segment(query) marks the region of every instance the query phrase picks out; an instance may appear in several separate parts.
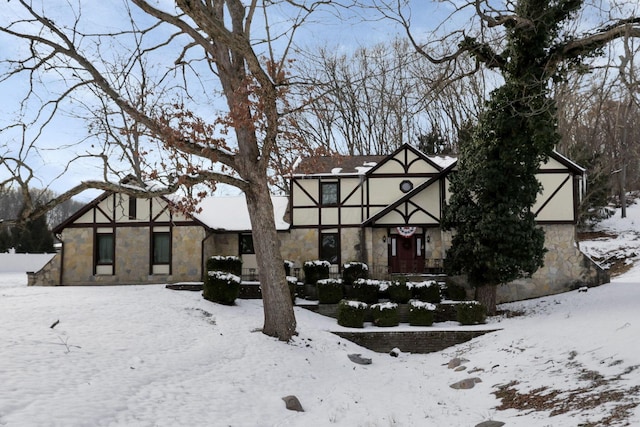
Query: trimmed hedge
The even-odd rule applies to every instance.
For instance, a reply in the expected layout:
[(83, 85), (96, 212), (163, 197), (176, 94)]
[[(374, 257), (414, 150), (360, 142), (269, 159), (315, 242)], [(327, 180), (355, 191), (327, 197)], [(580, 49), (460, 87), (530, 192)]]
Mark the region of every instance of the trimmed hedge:
[(364, 279), (356, 279), (353, 285), (353, 292), (355, 299), (364, 302), (368, 304), (374, 304), (378, 302), (378, 294), (380, 285), (380, 281), (368, 279)]
[(344, 284), (348, 286), (352, 285), (358, 279), (368, 279), (369, 270), (367, 264), (359, 262), (351, 262), (343, 265), (343, 270), (342, 277)]
[(242, 261), (239, 257), (235, 256), (213, 256), (206, 260), (206, 267), (207, 271), (219, 271), (231, 273), (237, 276), (242, 276)]
[(436, 306), (430, 303), (416, 300), (411, 300), (409, 303), (409, 311), (408, 318), (410, 326), (432, 326), (434, 319), (434, 311), (436, 310)]
[(295, 262), (288, 260), (284, 260), (284, 264), (285, 272), (286, 276), (291, 276), (292, 268), (293, 270)]
[(297, 287), (297, 278), (293, 276), (286, 276), (287, 283), (292, 300), (292, 302), (295, 302)]
[(403, 278), (398, 281), (394, 281), (390, 283), (387, 289), (388, 294), (391, 301), (396, 303), (405, 304), (410, 300), (412, 296), (412, 292), (406, 283), (406, 279)]
[(203, 286), (203, 297), (210, 301), (226, 305), (233, 305), (238, 297), (240, 290), (241, 277), (227, 272), (219, 271), (209, 271)]
[(370, 313), (373, 319), (374, 325), (381, 327), (390, 327), (399, 325), (398, 305), (396, 303), (386, 302), (384, 303), (380, 303), (374, 304), (370, 306)]
[(467, 325), (482, 324), (486, 322), (486, 315), (487, 311), (485, 306), (480, 303), (476, 301), (470, 301), (457, 304), (457, 320), (463, 325)]
[(427, 281), (425, 282), (414, 282), (410, 284), (412, 291), (413, 298), (421, 301), (436, 304), (441, 302), (440, 289), (439, 284), (435, 281)]
[(338, 279), (323, 279), (317, 281), (317, 287), (318, 297), (319, 303), (326, 304), (335, 304), (340, 302), (343, 298), (343, 293), (342, 280)]
[(466, 300), (467, 294), (465, 287), (457, 284), (451, 283), (447, 283), (443, 289), (443, 296), (447, 299), (455, 301), (462, 301)]
[(330, 263), (327, 261), (319, 260), (314, 261), (306, 261), (303, 265), (303, 269), (305, 277), (305, 284), (310, 284), (315, 285), (318, 280), (327, 279), (329, 278), (329, 273)]
[(363, 328), (365, 315), (369, 306), (365, 303), (358, 301), (341, 300), (337, 309), (337, 321), (339, 325), (346, 327)]

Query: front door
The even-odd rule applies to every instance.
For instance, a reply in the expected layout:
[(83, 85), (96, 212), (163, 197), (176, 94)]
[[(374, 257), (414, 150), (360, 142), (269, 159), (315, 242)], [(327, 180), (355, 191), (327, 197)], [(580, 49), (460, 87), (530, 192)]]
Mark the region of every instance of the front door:
[(419, 235), (416, 234), (406, 237), (399, 235), (391, 235), (389, 245), (389, 265), (392, 273), (422, 273), (424, 269), (424, 238), (422, 234)]

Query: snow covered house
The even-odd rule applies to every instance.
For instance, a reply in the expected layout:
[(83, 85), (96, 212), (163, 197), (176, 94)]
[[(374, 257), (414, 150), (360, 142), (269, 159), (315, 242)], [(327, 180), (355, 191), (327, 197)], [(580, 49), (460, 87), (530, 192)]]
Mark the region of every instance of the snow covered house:
[[(426, 155), (406, 143), (388, 156), (324, 157), (303, 159), (294, 172), (291, 184), (291, 230), (285, 256), (298, 254), (298, 259), (325, 259), (338, 266), (351, 261), (362, 261), (369, 265), (372, 275), (381, 276), (386, 274), (440, 272), (446, 251), (451, 245), (451, 233), (443, 231), (440, 226), (444, 204), (449, 198), (449, 177), (456, 165), (456, 158)], [(545, 231), (547, 252), (544, 266), (530, 279), (523, 279), (499, 288), (499, 301), (508, 301), (561, 292), (583, 284), (599, 284), (607, 280), (605, 273), (578, 249), (575, 239), (575, 225), (577, 218), (577, 207), (585, 187), (585, 170), (558, 153), (553, 153), (546, 163), (542, 164), (537, 177), (544, 188), (533, 207), (538, 222)]]
[[(274, 209), (283, 257), (294, 262), (299, 269), (305, 261), (321, 259), (330, 261), (336, 273), (346, 262), (359, 261), (368, 263), (372, 277), (382, 278), (395, 273), (416, 274), (441, 272), (446, 251), (451, 243), (451, 233), (440, 228), (443, 207), (449, 196), (449, 177), (456, 165), (456, 158), (426, 155), (410, 145), (403, 145), (388, 156), (337, 156), (304, 158), (300, 161), (291, 177), (290, 197), (273, 197)], [(202, 281), (205, 260), (212, 255), (237, 255), (243, 258), (244, 275), (257, 277), (257, 265), (253, 251), (251, 229), (244, 197), (212, 197), (201, 201), (201, 213), (186, 215), (172, 210), (167, 198), (142, 199), (106, 192), (55, 229), (63, 242), (63, 249), (43, 270), (30, 276), (30, 284), (66, 285), (81, 284), (118, 284)], [(594, 285), (607, 281), (606, 274), (578, 249), (575, 239), (577, 207), (585, 186), (584, 169), (555, 152), (540, 168), (538, 178), (544, 188), (533, 208), (538, 222), (545, 229), (547, 253), (544, 266), (531, 279), (521, 279), (499, 288), (499, 301), (509, 301), (556, 293), (587, 284)]]
[[(131, 197), (122, 193), (105, 192), (55, 228), (54, 232), (63, 243), (61, 251), (38, 272), (29, 274), (29, 285), (79, 285), (195, 282), (202, 281), (205, 262), (211, 255), (236, 255), (241, 256), (246, 273), (258, 272), (251, 236), (251, 228), (244, 196), (238, 197), (213, 197), (203, 200), (200, 205), (202, 212), (189, 215), (172, 208), (171, 200), (162, 196), (150, 199)], [(290, 225), (283, 220), (288, 202), (287, 197), (273, 197), (277, 229), (287, 231)]]

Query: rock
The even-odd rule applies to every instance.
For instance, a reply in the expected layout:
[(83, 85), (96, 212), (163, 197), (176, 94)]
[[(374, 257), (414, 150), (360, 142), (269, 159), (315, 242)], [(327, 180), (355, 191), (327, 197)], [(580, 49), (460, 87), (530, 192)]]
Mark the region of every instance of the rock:
[(450, 385), (451, 388), (456, 389), (470, 389), (474, 387), (476, 383), (482, 382), (483, 381), (479, 378), (475, 377), (470, 377), (472, 378), (467, 378), (465, 379)]
[(474, 427), (500, 427), (505, 425), (505, 423), (503, 422), (491, 420), (490, 420), (479, 423)]
[(286, 405), (286, 409), (293, 411), (304, 412), (304, 410), (301, 405), (297, 397), (293, 395), (289, 395), (282, 398)]
[(464, 358), (460, 358), (456, 357), (456, 358), (451, 359), (447, 365), (449, 369), (453, 369), (458, 367), (459, 366), (464, 363), (468, 362), (470, 361)]
[(348, 357), (352, 362), (363, 365), (368, 365), (372, 363), (372, 360), (368, 358), (361, 357), (361, 355), (359, 354), (349, 354)]
[(393, 357), (398, 357), (401, 353), (401, 351), (397, 348), (395, 348), (391, 350), (389, 354)]
[(454, 371), (458, 372), (466, 370), (467, 368), (466, 366), (460, 365), (462, 366), (458, 366)]

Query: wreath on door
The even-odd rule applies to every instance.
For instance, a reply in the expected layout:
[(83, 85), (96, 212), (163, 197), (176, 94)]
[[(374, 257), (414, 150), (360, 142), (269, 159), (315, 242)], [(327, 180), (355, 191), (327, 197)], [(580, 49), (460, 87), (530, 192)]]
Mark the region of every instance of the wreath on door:
[(413, 236), (413, 235), (416, 231), (416, 227), (397, 227), (397, 231), (400, 236), (407, 238)]

